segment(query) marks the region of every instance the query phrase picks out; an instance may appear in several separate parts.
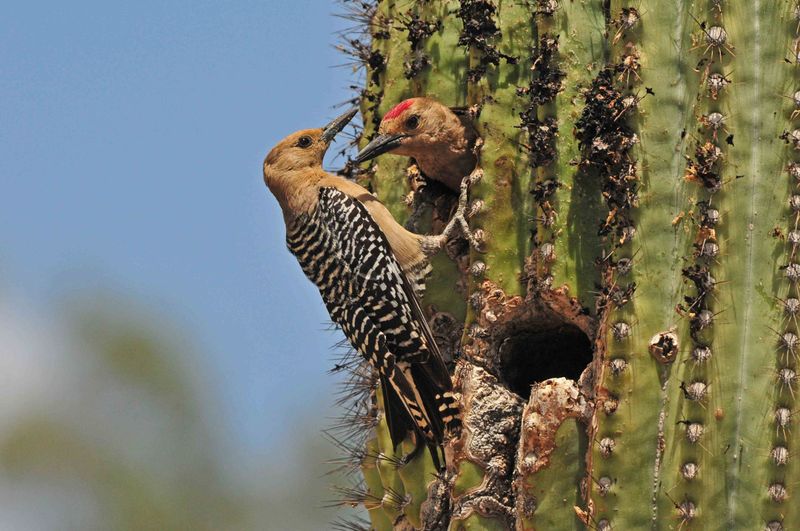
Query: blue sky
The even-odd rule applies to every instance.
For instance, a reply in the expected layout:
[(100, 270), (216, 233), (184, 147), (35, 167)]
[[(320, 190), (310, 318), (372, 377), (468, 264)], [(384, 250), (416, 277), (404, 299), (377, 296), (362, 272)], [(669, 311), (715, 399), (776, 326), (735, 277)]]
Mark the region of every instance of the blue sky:
[(283, 243), (284, 229), (276, 203), (262, 183), (262, 158), (277, 141), (294, 130), (320, 126), (337, 113), (332, 106), (350, 97), (351, 70), (333, 67), (347, 60), (333, 48), (335, 31), (350, 24), (333, 16), (339, 7), (332, 2), (192, 1), (161, 2), (20, 2), (4, 9), (0, 31), (0, 296), (47, 309), (77, 293), (117, 292), (183, 331), (198, 351), (197, 373), (222, 400), (221, 428), (245, 454), (266, 452), (299, 422), (296, 417), (326, 406), (331, 400), (330, 347), (339, 337), (326, 329), (327, 316), (315, 288), (308, 283)]

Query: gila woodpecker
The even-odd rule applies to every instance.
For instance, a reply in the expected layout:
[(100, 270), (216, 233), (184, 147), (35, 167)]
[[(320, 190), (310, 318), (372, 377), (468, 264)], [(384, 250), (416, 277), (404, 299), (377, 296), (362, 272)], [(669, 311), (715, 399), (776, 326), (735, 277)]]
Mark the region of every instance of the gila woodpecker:
[(340, 326), (348, 340), (376, 371), (385, 401), (385, 414), (392, 442), (395, 447), (411, 432), (416, 433), (418, 448), (425, 443), (438, 470), (444, 466), (443, 442), (446, 433), (460, 426), (458, 406), (453, 395), (451, 379), (417, 298), (429, 269), (429, 256), (440, 249), (456, 226), (452, 222), (440, 236), (424, 236), (412, 233), (403, 228), (370, 192), (356, 183), (324, 171), (322, 165), (323, 157), (333, 138), (356, 115), (354, 110), (339, 117), (323, 128), (302, 130), (288, 136), (273, 148), (264, 161), (264, 180), (283, 211), (288, 247), (309, 279), (317, 286), (332, 320)]

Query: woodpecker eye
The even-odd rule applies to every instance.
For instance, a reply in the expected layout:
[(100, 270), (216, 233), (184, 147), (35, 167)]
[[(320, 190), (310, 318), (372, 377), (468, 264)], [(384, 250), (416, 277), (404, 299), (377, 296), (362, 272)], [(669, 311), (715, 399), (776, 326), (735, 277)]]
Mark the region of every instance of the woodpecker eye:
[(298, 146), (302, 148), (306, 148), (310, 146), (312, 142), (312, 139), (308, 136), (303, 136), (298, 140), (297, 145)]
[(418, 127), (419, 123), (419, 116), (415, 115), (410, 116), (405, 122), (405, 125), (407, 129), (415, 129)]

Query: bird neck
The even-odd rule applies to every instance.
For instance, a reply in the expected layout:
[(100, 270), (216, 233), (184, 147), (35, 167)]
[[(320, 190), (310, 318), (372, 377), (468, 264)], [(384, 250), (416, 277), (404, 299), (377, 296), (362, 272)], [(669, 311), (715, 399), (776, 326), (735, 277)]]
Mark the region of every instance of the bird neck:
[(469, 139), (463, 135), (438, 140), (431, 148), (414, 153), (414, 157), (421, 171), (427, 176), (441, 182), (454, 191), (458, 191), (462, 179), (472, 171), (476, 163), (476, 159), (472, 151)]
[(282, 210), (287, 223), (297, 217), (310, 212), (315, 208), (318, 200), (317, 183), (324, 177), (325, 173), (321, 168), (304, 168), (284, 171), (265, 171), (265, 182), (270, 190), (277, 200)]

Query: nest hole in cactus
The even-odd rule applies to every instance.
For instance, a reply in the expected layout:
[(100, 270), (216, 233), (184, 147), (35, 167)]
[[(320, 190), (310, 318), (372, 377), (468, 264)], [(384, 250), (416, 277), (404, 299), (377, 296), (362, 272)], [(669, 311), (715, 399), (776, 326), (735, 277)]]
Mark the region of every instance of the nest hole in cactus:
[(577, 326), (567, 321), (550, 327), (544, 328), (533, 323), (513, 330), (499, 343), (499, 350), (502, 375), (509, 389), (527, 400), (530, 396), (532, 384), (552, 378), (561, 377), (578, 380), (584, 370), (593, 359), (593, 345), (587, 334)]

